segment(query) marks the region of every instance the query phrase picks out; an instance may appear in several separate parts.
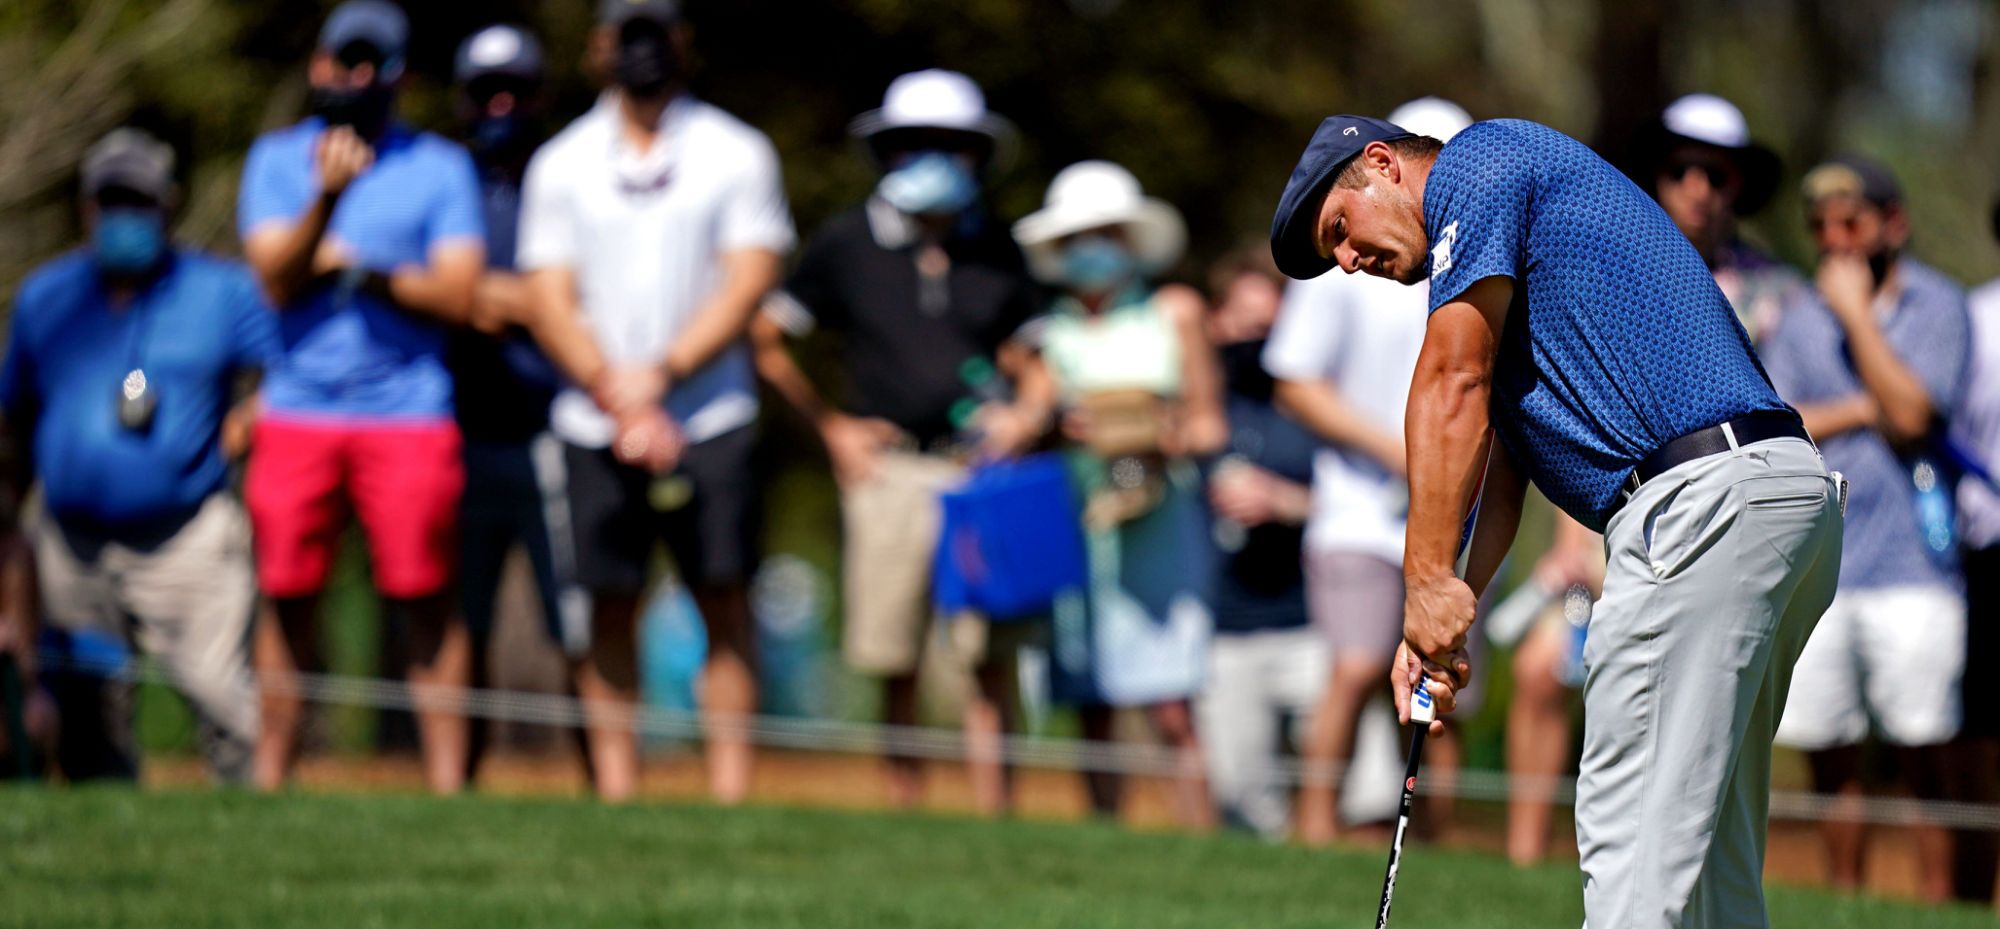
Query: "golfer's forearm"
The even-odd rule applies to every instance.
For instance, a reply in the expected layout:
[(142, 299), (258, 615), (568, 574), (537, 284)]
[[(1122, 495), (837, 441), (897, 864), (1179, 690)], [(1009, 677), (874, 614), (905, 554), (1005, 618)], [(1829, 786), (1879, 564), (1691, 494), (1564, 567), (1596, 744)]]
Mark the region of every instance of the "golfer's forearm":
[(1496, 438), (1480, 504), (1479, 519), (1474, 531), (1464, 579), (1476, 597), (1482, 595), (1510, 549), (1517, 534), (1527, 485), (1503, 447), (1499, 446)]
[(1428, 579), (1453, 574), (1462, 526), (1483, 465), (1479, 452), (1487, 433), (1490, 384), (1485, 373), (1420, 362), (1406, 414), (1406, 444), (1408, 451), (1410, 499), (1404, 569), (1407, 578)]

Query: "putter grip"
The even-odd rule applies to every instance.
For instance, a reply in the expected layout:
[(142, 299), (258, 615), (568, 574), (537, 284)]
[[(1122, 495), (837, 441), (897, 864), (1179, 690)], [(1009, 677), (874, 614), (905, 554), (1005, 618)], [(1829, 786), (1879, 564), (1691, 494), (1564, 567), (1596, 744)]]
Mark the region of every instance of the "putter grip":
[(1436, 719), (1435, 705), (1424, 682), (1420, 681), (1411, 695), (1409, 719), (1412, 724), (1427, 725)]

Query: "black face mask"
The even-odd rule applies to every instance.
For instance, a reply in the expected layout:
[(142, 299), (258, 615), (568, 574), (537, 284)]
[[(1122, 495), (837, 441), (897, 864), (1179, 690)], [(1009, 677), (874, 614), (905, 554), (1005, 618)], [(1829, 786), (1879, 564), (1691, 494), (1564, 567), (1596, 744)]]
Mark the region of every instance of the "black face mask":
[(1867, 260), (1876, 289), (1879, 289), (1885, 280), (1895, 257), (1894, 251), (1886, 248), (1879, 253), (1869, 255)]
[(329, 126), (349, 126), (365, 138), (375, 138), (386, 127), (393, 101), (393, 91), (385, 85), (372, 85), (365, 88), (312, 88), (310, 99), (311, 111)]
[(667, 30), (649, 22), (631, 22), (621, 29), (613, 69), (613, 76), (618, 85), (637, 98), (656, 98), (667, 90), (680, 76), (680, 63)]

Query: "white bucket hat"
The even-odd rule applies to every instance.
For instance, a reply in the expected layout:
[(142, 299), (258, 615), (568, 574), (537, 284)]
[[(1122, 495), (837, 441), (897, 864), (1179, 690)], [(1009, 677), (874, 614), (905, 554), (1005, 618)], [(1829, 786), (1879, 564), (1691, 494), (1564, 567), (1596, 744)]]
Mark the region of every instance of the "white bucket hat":
[(1043, 208), (1017, 221), (1012, 232), (1023, 250), (1032, 273), (1043, 282), (1059, 283), (1064, 272), (1058, 241), (1080, 232), (1108, 226), (1122, 227), (1142, 270), (1151, 275), (1178, 263), (1186, 243), (1186, 228), (1179, 211), (1163, 200), (1144, 196), (1138, 180), (1126, 168), (1107, 161), (1087, 161), (1074, 164), (1059, 172), (1049, 186)]
[(987, 110), (984, 94), (978, 85), (964, 74), (938, 68), (899, 75), (887, 88), (882, 107), (858, 115), (849, 125), (850, 134), (866, 143), (879, 161), (900, 133), (918, 131), (961, 133), (974, 138), (975, 146), (985, 150), (989, 164), (998, 165), (1011, 158), (1016, 135), (1013, 123)]

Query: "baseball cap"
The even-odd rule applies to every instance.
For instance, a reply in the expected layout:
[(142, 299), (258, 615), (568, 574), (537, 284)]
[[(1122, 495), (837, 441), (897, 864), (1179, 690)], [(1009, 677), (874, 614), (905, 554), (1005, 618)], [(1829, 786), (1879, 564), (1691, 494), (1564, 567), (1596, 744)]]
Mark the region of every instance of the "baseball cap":
[(170, 199), (174, 189), (173, 175), (175, 158), (172, 148), (139, 129), (121, 128), (112, 131), (86, 151), (81, 164), (82, 188), (85, 196), (94, 199), (107, 189), (118, 188), (135, 191), (163, 205)]
[(1332, 183), (1345, 164), (1372, 142), (1411, 138), (1414, 134), (1385, 120), (1349, 115), (1326, 117), (1313, 135), (1285, 187), (1273, 220), (1270, 239), (1273, 258), (1287, 276), (1302, 280), (1317, 277), (1333, 267), (1335, 260), (1318, 254), (1314, 235), (1320, 208)]
[(400, 76), (408, 38), (408, 21), (401, 8), (384, 0), (348, 0), (334, 9), (323, 25), (318, 42), (319, 49), (339, 53), (358, 43), (366, 45), (380, 54), (382, 61), (378, 70), (384, 80), (392, 80)]
[(1900, 203), (1902, 199), (1900, 185), (1891, 171), (1881, 163), (1856, 155), (1844, 155), (1825, 162), (1808, 172), (1803, 183), (1803, 192), (1808, 204), (1832, 197), (1845, 196), (1863, 199), (1880, 208)]
[(1644, 189), (1652, 190), (1656, 174), (1678, 147), (1690, 143), (1714, 149), (1733, 163), (1743, 180), (1732, 208), (1737, 215), (1751, 215), (1763, 207), (1778, 188), (1782, 166), (1776, 152), (1752, 139), (1746, 118), (1738, 106), (1715, 94), (1691, 93), (1675, 100), (1637, 132), (1625, 169)]
[(666, 25), (678, 22), (681, 18), (681, 6), (678, 0), (600, 0), (598, 11), (598, 25), (615, 26), (634, 19), (644, 17)]
[(461, 84), (467, 84), (480, 77), (491, 75), (504, 75), (530, 82), (538, 82), (543, 78), (544, 62), (541, 46), (532, 34), (518, 26), (497, 23), (469, 36), (460, 46), (454, 59), (454, 79)]

